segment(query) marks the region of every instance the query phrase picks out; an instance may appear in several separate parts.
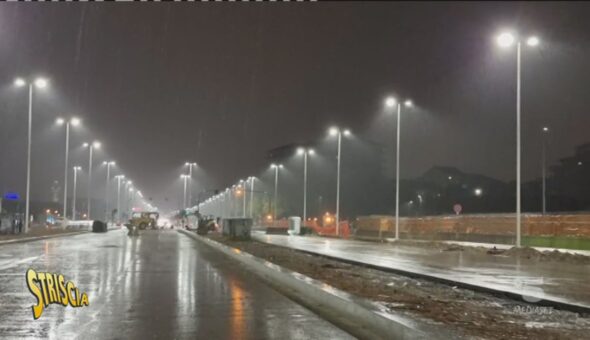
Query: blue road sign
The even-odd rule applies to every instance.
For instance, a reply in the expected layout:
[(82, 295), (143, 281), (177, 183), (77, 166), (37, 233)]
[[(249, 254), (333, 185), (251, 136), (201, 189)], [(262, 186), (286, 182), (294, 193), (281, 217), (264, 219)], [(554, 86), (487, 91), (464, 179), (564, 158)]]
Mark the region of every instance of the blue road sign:
[(18, 193), (14, 192), (6, 192), (3, 197), (4, 197), (4, 199), (12, 201), (16, 201), (20, 199), (20, 197)]

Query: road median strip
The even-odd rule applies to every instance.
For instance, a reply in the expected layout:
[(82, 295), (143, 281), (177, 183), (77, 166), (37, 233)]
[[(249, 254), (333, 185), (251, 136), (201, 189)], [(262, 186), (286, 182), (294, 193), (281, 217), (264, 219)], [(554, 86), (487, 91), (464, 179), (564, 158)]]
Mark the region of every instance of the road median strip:
[(300, 301), (307, 307), (313, 310), (321, 312), (325, 318), (360, 338), (409, 339), (460, 338), (440, 326), (428, 324), (400, 315), (394, 314), (385, 310), (382, 306), (369, 300), (352, 295), (322, 282), (254, 256), (239, 249), (230, 247), (188, 231), (178, 230), (178, 231), (223, 253), (239, 262), (251, 272), (257, 275), (293, 299)]
[(75, 232), (63, 233), (48, 235), (39, 236), (22, 238), (17, 238), (9, 240), (0, 241), (0, 245), (3, 245), (19, 243), (30, 242), (60, 237), (71, 236), (77, 235), (80, 234), (88, 233), (90, 231), (77, 231)]

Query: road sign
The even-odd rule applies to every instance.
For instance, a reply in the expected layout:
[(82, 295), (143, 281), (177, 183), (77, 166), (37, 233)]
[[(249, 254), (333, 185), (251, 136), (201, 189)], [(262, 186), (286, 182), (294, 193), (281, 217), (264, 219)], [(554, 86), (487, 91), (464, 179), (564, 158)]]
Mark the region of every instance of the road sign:
[(6, 192), (3, 197), (4, 197), (4, 199), (11, 201), (18, 201), (20, 198), (19, 194), (15, 192)]
[(462, 209), (462, 205), (457, 203), (453, 207), (453, 211), (457, 214), (455, 215), (459, 215), (461, 213)]

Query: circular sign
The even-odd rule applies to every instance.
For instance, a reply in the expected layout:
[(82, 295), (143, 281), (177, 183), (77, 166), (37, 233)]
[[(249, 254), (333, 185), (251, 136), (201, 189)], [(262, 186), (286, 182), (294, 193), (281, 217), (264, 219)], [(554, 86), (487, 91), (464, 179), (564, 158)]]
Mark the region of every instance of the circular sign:
[(455, 215), (459, 215), (461, 213), (462, 209), (462, 205), (457, 203), (453, 207), (453, 211), (457, 214)]

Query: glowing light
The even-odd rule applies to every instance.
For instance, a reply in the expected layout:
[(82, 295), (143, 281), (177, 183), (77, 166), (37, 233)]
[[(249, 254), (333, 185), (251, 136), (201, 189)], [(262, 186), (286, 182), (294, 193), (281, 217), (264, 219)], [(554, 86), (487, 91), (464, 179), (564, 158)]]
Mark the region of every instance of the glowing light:
[(410, 100), (406, 100), (404, 103), (405, 106), (408, 107), (413, 107), (413, 102)]
[(347, 129), (343, 131), (344, 136), (350, 136), (351, 134), (350, 130)]
[(388, 107), (393, 107), (395, 106), (397, 102), (395, 98), (393, 97), (387, 97), (385, 100), (385, 105)]
[(332, 127), (329, 129), (329, 133), (331, 136), (335, 136), (337, 135), (339, 131), (338, 128), (334, 127)]
[(474, 190), (474, 194), (477, 196), (481, 196), (482, 194), (483, 193), (481, 188), (477, 188)]
[(300, 147), (297, 149), (297, 154), (300, 155), (304, 154), (305, 151), (304, 148)]
[(498, 45), (502, 47), (508, 47), (512, 45), (515, 41), (515, 37), (511, 34), (507, 32), (505, 32), (498, 35), (497, 40)]
[(535, 36), (532, 36), (527, 39), (527, 45), (532, 46), (530, 47), (534, 47), (538, 45), (539, 45), (539, 38)]
[(14, 85), (18, 87), (21, 87), (26, 85), (26, 83), (24, 79), (20, 78), (16, 78), (14, 82)]
[(72, 125), (73, 126), (78, 126), (80, 123), (81, 122), (79, 118), (74, 117), (72, 118), (71, 118), (70, 122)]
[(56, 124), (61, 125), (63, 125), (65, 122), (66, 121), (62, 118), (57, 118), (56, 120)]
[(39, 88), (44, 88), (48, 85), (48, 81), (46, 79), (42, 78), (37, 78), (35, 81), (35, 86)]

